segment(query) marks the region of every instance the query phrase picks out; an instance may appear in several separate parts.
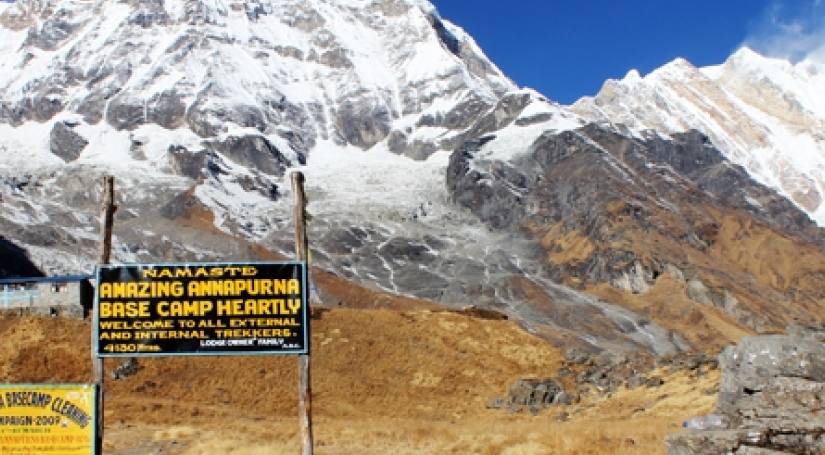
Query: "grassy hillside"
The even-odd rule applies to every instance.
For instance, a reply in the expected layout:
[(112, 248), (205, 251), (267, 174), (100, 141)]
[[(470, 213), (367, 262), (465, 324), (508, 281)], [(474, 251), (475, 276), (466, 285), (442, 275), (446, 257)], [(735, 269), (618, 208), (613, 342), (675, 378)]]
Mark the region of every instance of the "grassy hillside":
[[(584, 394), (576, 405), (549, 407), (536, 416), (485, 408), (487, 400), (504, 395), (511, 382), (524, 377), (553, 377), (564, 360), (561, 352), (544, 341), (525, 332), (511, 322), (437, 310), (337, 309), (321, 313), (313, 322), (312, 363), (316, 449), (318, 454), (453, 453), (511, 454), (528, 453), (663, 453), (663, 435), (678, 429), (684, 419), (710, 410), (716, 397), (708, 393), (719, 379), (715, 371), (697, 379), (661, 371), (665, 384), (657, 388), (622, 389), (610, 395)], [(174, 453), (292, 454), (298, 451), (296, 358), (290, 357), (187, 358), (141, 359), (138, 374), (118, 381), (107, 379), (105, 448), (112, 454)], [(47, 318), (0, 317), (0, 382), (85, 381), (90, 377), (89, 322)], [(119, 361), (106, 360), (107, 371)]]

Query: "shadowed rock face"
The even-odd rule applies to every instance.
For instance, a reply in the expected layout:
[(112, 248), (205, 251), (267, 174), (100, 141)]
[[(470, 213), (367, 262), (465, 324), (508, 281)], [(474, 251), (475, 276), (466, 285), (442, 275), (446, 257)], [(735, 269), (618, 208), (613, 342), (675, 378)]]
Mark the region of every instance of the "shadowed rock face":
[[(643, 77), (634, 71), (621, 80), (608, 80), (595, 97), (584, 97), (570, 108), (587, 118), (613, 124), (622, 124), (637, 132), (644, 128), (651, 128), (666, 134), (697, 129), (708, 135), (713, 143), (731, 160), (743, 166), (753, 175), (795, 202), (821, 226), (825, 226), (822, 208), (824, 189), (821, 169), (825, 155), (825, 138), (822, 134), (825, 111), (818, 107), (819, 99), (807, 94), (825, 91), (825, 81), (820, 77), (825, 67), (811, 60), (793, 63), (785, 59), (763, 56), (746, 47), (741, 47), (722, 64), (710, 70), (695, 67), (683, 59), (677, 59)], [(793, 146), (789, 142), (789, 137), (793, 137)]]
[(349, 143), (364, 149), (368, 149), (385, 138), (389, 134), (391, 117), (389, 111), (383, 106), (358, 105), (352, 102), (346, 102), (340, 107), (336, 127), (339, 135), (344, 143)]
[(222, 141), (205, 142), (206, 146), (221, 153), (229, 159), (236, 163), (249, 168), (258, 170), (266, 174), (279, 176), (283, 174), (286, 168), (292, 164), (280, 151), (265, 138), (260, 136), (247, 135), (239, 137), (231, 136)]
[(50, 134), (50, 149), (52, 153), (68, 162), (76, 160), (85, 147), (88, 145), (88, 141), (72, 130), (70, 126), (65, 122), (56, 122), (53, 127)]
[(43, 274), (29, 259), (25, 251), (2, 236), (0, 236), (0, 277), (22, 277), (43, 276)]
[[(659, 198), (679, 204), (683, 198), (689, 203), (715, 204), (751, 212), (752, 216), (781, 230), (789, 231), (815, 243), (825, 244), (825, 236), (806, 215), (781, 196), (753, 181), (743, 169), (730, 163), (710, 144), (705, 136), (695, 131), (674, 135), (671, 141), (654, 136), (647, 140), (634, 140), (593, 124), (577, 130), (558, 133), (547, 132), (539, 136), (524, 154), (511, 161), (490, 163), (488, 171), (470, 170), (474, 151), (495, 138), (494, 134), (466, 142), (451, 157), (447, 184), (457, 202), (473, 210), (478, 216), (500, 230), (520, 223), (524, 217), (537, 222), (558, 221), (576, 222), (596, 235), (608, 219), (600, 216), (606, 213), (607, 205), (618, 201), (635, 203), (630, 214), (642, 224), (649, 224), (654, 215), (652, 206)], [(683, 222), (689, 222), (696, 214), (685, 214)], [(585, 215), (583, 220), (571, 221), (579, 215)], [(700, 239), (703, 232), (693, 232)], [(758, 206), (748, 201), (760, 201)]]

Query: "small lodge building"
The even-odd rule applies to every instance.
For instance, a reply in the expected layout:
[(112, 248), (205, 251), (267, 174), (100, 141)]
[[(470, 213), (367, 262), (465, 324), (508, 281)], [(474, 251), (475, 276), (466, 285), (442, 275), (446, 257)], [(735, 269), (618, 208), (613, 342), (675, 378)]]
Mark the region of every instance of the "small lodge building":
[(47, 315), (77, 318), (85, 318), (90, 312), (93, 305), (94, 289), (91, 283), (92, 276), (86, 275), (68, 275), (64, 276), (5, 278), (0, 280), (0, 312), (9, 313)]

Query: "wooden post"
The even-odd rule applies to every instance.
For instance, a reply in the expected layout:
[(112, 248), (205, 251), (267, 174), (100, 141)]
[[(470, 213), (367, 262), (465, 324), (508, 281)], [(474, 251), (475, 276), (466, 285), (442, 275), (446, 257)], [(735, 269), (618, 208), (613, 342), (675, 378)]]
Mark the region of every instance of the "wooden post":
[[(301, 430), (302, 448), (303, 455), (313, 455), (313, 439), (311, 409), (311, 396), (310, 355), (299, 355), (299, 417)], [(294, 203), (293, 212), (295, 223), (295, 234), (296, 254), (298, 261), (305, 261), (308, 268), (308, 242), (306, 234), (306, 199), (304, 189), (304, 177), (302, 173), (294, 170), (291, 174), (292, 189), (294, 196)], [(306, 308), (307, 318), (311, 314), (310, 308)], [(309, 299), (306, 304), (309, 305)]]
[(111, 242), (113, 223), (113, 217), (117, 208), (114, 203), (114, 176), (104, 176), (103, 181), (103, 195), (101, 219), (101, 236), (99, 263), (102, 265), (109, 264), (111, 253)]
[[(103, 193), (101, 213), (101, 235), (99, 264), (104, 265), (110, 263), (111, 251), (111, 243), (113, 224), (113, 217), (117, 208), (114, 202), (114, 176), (104, 176), (103, 181)], [(98, 454), (102, 454), (103, 448), (104, 414), (104, 381), (105, 375), (103, 358), (95, 356), (95, 348), (94, 344), (97, 340), (92, 339), (92, 344), (91, 351), (94, 374), (94, 380), (98, 387), (98, 410), (96, 448)]]

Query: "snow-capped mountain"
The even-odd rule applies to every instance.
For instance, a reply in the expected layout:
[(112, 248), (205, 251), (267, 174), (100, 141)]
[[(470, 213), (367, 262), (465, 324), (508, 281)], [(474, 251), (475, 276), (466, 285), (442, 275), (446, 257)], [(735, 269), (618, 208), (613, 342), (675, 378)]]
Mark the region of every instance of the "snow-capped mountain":
[[(304, 165), (312, 150), (334, 167), (346, 160), (336, 154), (370, 149), (398, 153), (420, 160), (439, 150), (453, 149), (460, 132), (513, 86), (460, 28), (440, 19), (430, 2), (414, 0), (358, 1), (308, 1), (150, 0), (120, 1), (25, 0), (0, 4), (0, 170), (12, 192), (24, 185), (42, 188), (42, 206), (7, 204), (4, 217), (21, 223), (46, 222), (45, 213), (63, 211), (94, 195), (83, 182), (102, 172), (115, 173), (132, 206), (157, 204), (158, 187), (164, 194), (185, 192), (207, 207), (219, 231), (259, 239), (271, 231), (277, 198), (285, 192), (280, 178), (287, 167)], [(60, 269), (67, 259), (53, 253), (43, 254), (44, 267)]]
[(708, 135), (712, 141), (731, 161), (744, 167), (758, 181), (776, 189), (804, 210), (820, 225), (825, 225), (825, 65), (808, 59), (793, 64), (783, 59), (765, 57), (744, 46), (721, 65), (698, 68), (683, 59), (678, 59), (642, 77), (633, 69), (623, 80), (608, 80), (596, 96), (583, 98), (572, 106), (573, 110), (590, 119), (624, 125), (636, 132), (652, 129), (666, 134), (696, 129)]
[[(188, 148), (231, 149), (230, 139), (252, 135), (264, 140), (290, 162), (301, 162), (307, 151), (323, 140), (366, 149), (391, 136), (391, 147), (423, 159), (454, 130), (465, 128), (473, 113), (491, 106), (500, 94), (513, 87), (462, 30), (440, 19), (430, 3), (417, 1), (284, 1), (270, 2), (211, 0), (96, 2), (25, 0), (0, 6), (0, 119), (7, 125), (2, 132), (5, 147), (27, 149), (3, 160), (19, 169), (69, 162), (138, 166), (164, 170), (169, 144)], [(31, 132), (45, 127), (54, 129), (33, 145)]]
[[(582, 100), (572, 110), (512, 84), (460, 28), (440, 18), (431, 4), (423, 0), (20, 0), (0, 9), (0, 258), (28, 256), (44, 273), (91, 272), (95, 259), (100, 175), (115, 174), (118, 203), (113, 254), (115, 261), (233, 260), (290, 256), (293, 247), (288, 169), (301, 169), (307, 177), (312, 263), (336, 278), (375, 291), (431, 300), (453, 307), (475, 306), (505, 313), (535, 333), (560, 344), (612, 350), (644, 349), (661, 355), (694, 346), (720, 345), (742, 332), (775, 328), (795, 317), (811, 319), (822, 315), (823, 236), (802, 211), (751, 177), (712, 135), (710, 141), (676, 113), (666, 124), (620, 122)], [(763, 256), (751, 257), (739, 250), (735, 238), (758, 238)], [(339, 286), (319, 284), (319, 293), (330, 306), (345, 300)], [(800, 265), (792, 270), (776, 260), (777, 250), (794, 255)], [(761, 108), (777, 115), (782, 110), (767, 99)], [(697, 70), (707, 80), (723, 71)], [(662, 302), (662, 296), (681, 295), (683, 300)]]

